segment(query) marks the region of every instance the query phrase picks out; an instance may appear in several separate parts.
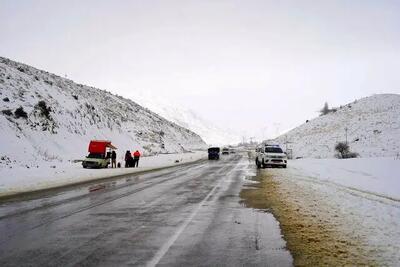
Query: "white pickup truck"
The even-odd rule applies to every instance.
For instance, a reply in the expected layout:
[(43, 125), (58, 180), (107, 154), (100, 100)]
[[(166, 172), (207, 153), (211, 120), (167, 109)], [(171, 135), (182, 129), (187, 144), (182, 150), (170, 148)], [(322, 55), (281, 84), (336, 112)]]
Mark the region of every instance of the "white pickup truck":
[(262, 144), (256, 148), (256, 164), (258, 168), (264, 168), (269, 166), (273, 167), (275, 166), (279, 166), (285, 168), (287, 167), (287, 156), (280, 147), (279, 145), (274, 145)]

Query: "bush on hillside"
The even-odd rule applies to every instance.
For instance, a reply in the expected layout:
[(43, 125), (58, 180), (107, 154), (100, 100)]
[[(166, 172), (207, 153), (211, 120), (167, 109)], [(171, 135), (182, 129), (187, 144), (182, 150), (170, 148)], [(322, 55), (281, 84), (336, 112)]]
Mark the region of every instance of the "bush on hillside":
[(350, 152), (344, 156), (346, 157), (344, 158), (355, 158), (359, 157), (359, 154), (355, 152)]
[(338, 153), (336, 155), (337, 158), (345, 159), (348, 158), (356, 158), (360, 155), (358, 153), (352, 152), (351, 153), (349, 145), (345, 142), (339, 142), (335, 145), (335, 149)]
[(50, 119), (50, 116), (51, 108), (47, 106), (46, 102), (44, 100), (40, 100), (35, 106), (35, 109), (38, 109), (40, 113), (40, 115), (48, 119)]
[(13, 114), (11, 110), (9, 109), (4, 109), (6, 110), (2, 110), (2, 114), (3, 114), (7, 116), (11, 116)]
[(15, 118), (24, 118), (26, 119), (28, 117), (26, 112), (24, 110), (22, 106), (21, 106), (15, 110), (14, 114)]

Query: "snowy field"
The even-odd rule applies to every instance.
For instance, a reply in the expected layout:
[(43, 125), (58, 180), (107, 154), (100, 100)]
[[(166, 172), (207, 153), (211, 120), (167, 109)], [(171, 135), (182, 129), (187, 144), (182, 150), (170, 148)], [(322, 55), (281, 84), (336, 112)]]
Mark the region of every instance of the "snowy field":
[(17, 193), (26, 192), (55, 187), (88, 181), (103, 178), (139, 172), (162, 168), (200, 160), (206, 157), (206, 152), (200, 151), (187, 153), (177, 154), (161, 154), (154, 156), (141, 158), (139, 164), (139, 168), (95, 169), (83, 169), (81, 163), (60, 163), (56, 164), (43, 162), (38, 168), (29, 168), (18, 166), (11, 168), (0, 168), (0, 196), (11, 195)]
[(362, 158), (345, 160), (331, 159), (307, 159), (290, 161), (287, 170), (277, 169), (270, 170), (282, 186), (287, 188), (288, 198), (303, 206), (304, 212), (308, 214), (330, 224), (350, 240), (359, 240), (363, 246), (362, 250), (379, 265), (392, 266), (397, 266), (400, 261), (400, 160), (395, 158)]
[(347, 188), (353, 190), (373, 195), (380, 197), (392, 199), (396, 201), (400, 201), (400, 159), (392, 158), (360, 158), (356, 159), (348, 159), (344, 160), (332, 159), (311, 159), (295, 160), (290, 162), (291, 170), (299, 176), (303, 175), (307, 177), (311, 177), (317, 181)]

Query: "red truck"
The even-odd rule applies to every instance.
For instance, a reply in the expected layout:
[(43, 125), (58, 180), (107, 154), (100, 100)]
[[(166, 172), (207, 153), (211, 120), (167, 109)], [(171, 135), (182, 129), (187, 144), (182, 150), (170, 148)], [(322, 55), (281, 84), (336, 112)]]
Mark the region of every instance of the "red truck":
[(113, 145), (112, 145), (111, 141), (105, 140), (92, 140), (89, 144), (88, 150), (89, 154), (82, 163), (83, 168), (107, 168), (110, 163), (111, 153), (113, 150), (118, 149)]

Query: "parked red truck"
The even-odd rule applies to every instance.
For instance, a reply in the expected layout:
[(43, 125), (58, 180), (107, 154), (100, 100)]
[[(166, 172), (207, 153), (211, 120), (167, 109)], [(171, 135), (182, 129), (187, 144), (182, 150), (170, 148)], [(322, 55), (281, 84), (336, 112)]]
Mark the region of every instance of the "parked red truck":
[(82, 163), (83, 168), (107, 168), (110, 163), (111, 153), (113, 150), (118, 149), (110, 142), (112, 141), (104, 140), (92, 140), (89, 144), (88, 150), (89, 154)]

